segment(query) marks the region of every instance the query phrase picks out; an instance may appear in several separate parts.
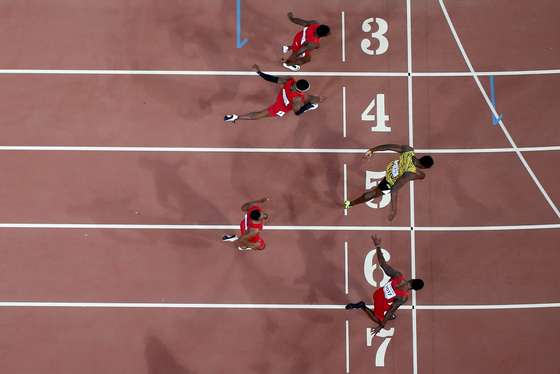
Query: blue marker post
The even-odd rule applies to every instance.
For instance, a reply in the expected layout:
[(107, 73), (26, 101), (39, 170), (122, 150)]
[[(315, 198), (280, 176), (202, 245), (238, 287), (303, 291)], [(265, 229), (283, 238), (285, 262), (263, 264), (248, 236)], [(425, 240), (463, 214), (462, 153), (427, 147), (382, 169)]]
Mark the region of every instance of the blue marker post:
[(247, 37), (246, 39), (241, 40), (241, 0), (236, 0), (236, 47), (238, 48), (242, 48), (248, 41)]
[[(497, 112), (496, 104), (495, 89), (494, 80), (494, 76), (489, 76), (490, 84), (490, 89), (491, 101), (493, 106), (496, 110)], [(492, 113), (492, 121), (493, 125), (497, 125), (504, 115), (500, 113), (498, 117), (495, 117)]]

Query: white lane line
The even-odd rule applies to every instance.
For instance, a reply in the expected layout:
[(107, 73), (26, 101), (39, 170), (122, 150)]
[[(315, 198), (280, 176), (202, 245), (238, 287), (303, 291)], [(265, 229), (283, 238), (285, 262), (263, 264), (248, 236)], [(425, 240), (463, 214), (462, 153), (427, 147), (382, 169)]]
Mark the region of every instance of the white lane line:
[(342, 113), (343, 133), (343, 137), (346, 138), (347, 136), (347, 124), (346, 119), (347, 121), (346, 102), (346, 88), (344, 85), (342, 88)]
[[(255, 71), (237, 71), (219, 70), (215, 71), (205, 70), (131, 70), (109, 69), (92, 70), (70, 69), (0, 69), (0, 75), (111, 75), (165, 75), (188, 76), (255, 76)], [(268, 73), (279, 76), (300, 76), (333, 77), (408, 77), (407, 72), (314, 72), (309, 71), (303, 72), (271, 71)], [(542, 69), (536, 70), (498, 71), (478, 72), (475, 75), (482, 76), (510, 76), (533, 75), (556, 75), (560, 74), (560, 69)], [(473, 76), (474, 74), (470, 72), (415, 72), (411, 74), (416, 77), (456, 77)]]
[[(213, 225), (163, 224), (74, 224), (52, 223), (0, 223), (0, 229), (102, 229), (125, 230), (225, 230), (238, 228), (238, 225)], [(560, 229), (560, 224), (537, 224), (535, 225), (484, 226), (441, 226), (437, 227), (425, 226), (415, 226), (414, 231), (432, 232), (436, 231), (445, 232), (482, 231), (502, 231), (535, 230)], [(290, 226), (270, 225), (265, 227), (267, 231), (411, 231), (409, 226), (400, 227), (398, 226), (340, 226), (336, 225), (328, 226)]]
[[(247, 148), (223, 147), (148, 147), (126, 146), (15, 146), (0, 146), (0, 151), (26, 151), (49, 152), (152, 152), (199, 153), (280, 153), (343, 154), (363, 154), (368, 149), (346, 148)], [(515, 153), (517, 149), (511, 148), (440, 148), (436, 149), (416, 149), (416, 153), (451, 154), (503, 153)], [(560, 151), (560, 146), (538, 146), (536, 147), (519, 147), (518, 150), (522, 152), (537, 152)], [(390, 151), (382, 151), (376, 153), (394, 153)]]
[[(343, 184), (344, 182), (343, 195), (344, 200), (345, 202), (348, 198), (347, 193), (347, 165), (348, 164), (344, 163), (343, 168)], [(346, 217), (348, 213), (348, 209), (344, 209), (344, 214)]]
[[(0, 69), (0, 75), (33, 75), (37, 74), (42, 75), (165, 75), (188, 76), (256, 76), (255, 71), (236, 71), (220, 70), (216, 71), (196, 70), (84, 70), (74, 69), (70, 70), (56, 69)], [(270, 71), (267, 73), (277, 76), (304, 76), (327, 77), (406, 77), (408, 73), (402, 72), (348, 72), (344, 71), (340, 72), (320, 72), (318, 71), (314, 72), (308, 71), (304, 72)]]
[[(469, 58), (464, 49), (448, 13), (443, 0), (439, 0), (440, 6), (457, 45), (469, 70), (473, 75), (473, 77), (482, 95), (495, 118), (500, 118), (495, 108), (480, 81), (476, 72), (473, 67)], [(545, 199), (557, 216), (560, 219), (560, 212), (538, 179), (515, 143), (509, 132), (505, 126), (504, 122), (500, 119), (498, 121), (499, 125), (511, 146), (515, 149), (516, 154)]]
[[(560, 69), (552, 69), (546, 70), (541, 70), (500, 71), (476, 72), (477, 76), (516, 76), (539, 75), (555, 75), (560, 74)], [(413, 72), (412, 75), (416, 77), (472, 77), (474, 74), (471, 72)]]
[[(23, 301), (4, 301), (0, 303), (0, 308), (151, 308), (174, 309), (266, 309), (293, 310), (345, 310), (345, 305), (321, 304), (253, 304), (237, 303), (233, 304), (213, 303), (165, 303), (135, 302), (53, 302), (35, 301), (31, 302)], [(556, 303), (497, 304), (481, 305), (477, 304), (467, 305), (416, 305), (416, 310), (488, 310), (543, 309), (553, 309), (560, 308), (560, 302)], [(399, 309), (412, 310), (411, 305), (403, 305)]]
[(346, 373), (350, 373), (350, 359), (349, 340), (349, 322), (347, 319), (345, 322), (345, 340), (346, 364)]
[(345, 272), (345, 294), (348, 295), (349, 293), (348, 276), (349, 278), (348, 259), (348, 243), (349, 242), (345, 241), (344, 246), (344, 252)]
[(531, 309), (554, 308), (560, 308), (560, 303), (539, 303), (535, 304), (523, 304), (481, 305), (417, 305), (415, 309), (424, 310), (496, 310), (519, 309)]
[[(412, 61), (412, 30), (411, 7), (411, 0), (406, 0), (407, 32), (407, 59), (408, 81), (408, 117), (409, 139), (409, 145), (413, 147), (414, 143), (413, 100), (413, 89), (412, 72), (413, 68)], [(411, 277), (416, 278), (416, 258), (415, 235), (414, 226), (415, 228), (415, 196), (414, 181), (410, 182), (410, 225), (412, 229), (410, 232), (410, 238), (411, 246), (410, 250), (411, 262)], [(413, 290), (411, 303), (412, 309), (411, 315), (412, 321), (412, 337), (413, 369), (413, 374), (418, 374), (417, 332), (417, 323), (415, 306), (416, 304), (416, 295)]]
[(341, 45), (342, 51), (342, 62), (346, 62), (346, 54), (345, 37), (346, 39), (345, 32), (345, 12), (343, 11), (342, 10), (341, 14), (342, 42), (342, 47)]

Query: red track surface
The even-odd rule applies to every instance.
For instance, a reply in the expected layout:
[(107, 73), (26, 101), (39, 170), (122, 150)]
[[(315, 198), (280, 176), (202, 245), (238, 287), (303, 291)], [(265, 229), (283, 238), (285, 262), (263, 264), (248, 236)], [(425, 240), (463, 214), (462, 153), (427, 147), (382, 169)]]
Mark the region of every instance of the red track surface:
[[(512, 148), (500, 127), (492, 125), (492, 113), (471, 76), (412, 77), (411, 87), (407, 76), (345, 77), (335, 72), (408, 72), (406, 1), (374, 0), (351, 4), (345, 1), (269, 2), (242, 0), (242, 37), (250, 40), (243, 49), (235, 49), (235, 1), (215, 5), (203, 0), (77, 2), (73, 1), (4, 1), (0, 6), (0, 69), (78, 69), (247, 71), (255, 61), (266, 71), (279, 71), (280, 48), (298, 29), (285, 18), (287, 11), (330, 24), (333, 32), (303, 71), (336, 73), (309, 77), (313, 92), (329, 98), (318, 110), (298, 117), (226, 125), (220, 120), (224, 113), (263, 109), (272, 102), (274, 87), (253, 75), (202, 75), (20, 74), (1, 71), (0, 226), (0, 348), (2, 373), (332, 373), (385, 373), (559, 373), (556, 354), (560, 331), (560, 286), (556, 272), (560, 236), (559, 219), (514, 151), (465, 153), (474, 148)], [(558, 2), (545, 0), (527, 3), (446, 0), (446, 7), (476, 71), (558, 69)], [(558, 75), (496, 76), (497, 110), (518, 147), (559, 146)], [(417, 149), (434, 150), (436, 163), (426, 179), (401, 192), (398, 218), (388, 225), (386, 210), (362, 206), (351, 209), (346, 217), (340, 206), (346, 188), (351, 198), (363, 191), (366, 171), (382, 171), (393, 155), (381, 154), (368, 163), (361, 162), (358, 150), (380, 143), (413, 143)], [(367, 226), (377, 226), (394, 267), (424, 279), (427, 286), (400, 312), (390, 336), (367, 341), (368, 320), (362, 312), (342, 310), (347, 301), (369, 300), (374, 287), (366, 280), (364, 267), (371, 246)], [(437, 0), (413, 0), (411, 11), (412, 72), (468, 72)], [(238, 253), (218, 240), (227, 225), (236, 226), (242, 201), (270, 195), (271, 223), (263, 234), (268, 248), (262, 253)], [(556, 172), (560, 151), (528, 151), (522, 154), (556, 207), (560, 202), (560, 186)], [(212, 152), (111, 152), (7, 150), (4, 146), (213, 147)], [(363, 20), (377, 16), (389, 22), (389, 51), (370, 57), (360, 50)], [(361, 121), (361, 113), (378, 93), (384, 93), (391, 132), (370, 132), (373, 122)], [(37, 224), (207, 225), (204, 229), (86, 228), (49, 229)], [(335, 153), (279, 153), (279, 148), (329, 148)], [(346, 62), (341, 62), (341, 11), (345, 12)], [(266, 153), (236, 152), (217, 148), (263, 148), (275, 148)], [(348, 293), (345, 280), (345, 242), (348, 247)], [(116, 303), (151, 303), (141, 308)], [(479, 77), (489, 94), (489, 77)], [(343, 137), (343, 116), (347, 119), (347, 137)], [(557, 225), (538, 229), (518, 225)], [(343, 86), (346, 91), (346, 112), (342, 105)], [(376, 362), (385, 345), (384, 363)], [(413, 112), (408, 112), (411, 88)], [(379, 270), (370, 281), (380, 282)]]

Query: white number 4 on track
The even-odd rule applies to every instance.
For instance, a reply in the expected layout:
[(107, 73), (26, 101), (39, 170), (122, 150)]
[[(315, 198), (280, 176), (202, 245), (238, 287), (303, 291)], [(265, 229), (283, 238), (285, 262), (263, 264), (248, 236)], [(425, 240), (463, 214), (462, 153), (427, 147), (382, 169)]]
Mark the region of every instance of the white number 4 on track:
[[(376, 98), (372, 99), (368, 106), (364, 110), (361, 115), (361, 121), (376, 121), (376, 125), (370, 128), (372, 132), (390, 132), (391, 128), (387, 124), (390, 118), (385, 111), (385, 95), (381, 93), (376, 95)], [(376, 115), (369, 113), (376, 107)]]

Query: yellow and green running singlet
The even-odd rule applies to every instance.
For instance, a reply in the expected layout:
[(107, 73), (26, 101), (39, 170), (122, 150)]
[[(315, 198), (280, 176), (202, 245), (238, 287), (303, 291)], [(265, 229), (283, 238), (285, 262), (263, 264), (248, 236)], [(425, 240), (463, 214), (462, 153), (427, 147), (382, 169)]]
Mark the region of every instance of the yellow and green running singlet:
[(413, 151), (409, 151), (401, 154), (399, 159), (393, 161), (388, 164), (386, 171), (386, 179), (389, 186), (393, 186), (400, 177), (406, 172), (416, 173), (416, 166), (414, 165), (413, 158), (415, 155)]

